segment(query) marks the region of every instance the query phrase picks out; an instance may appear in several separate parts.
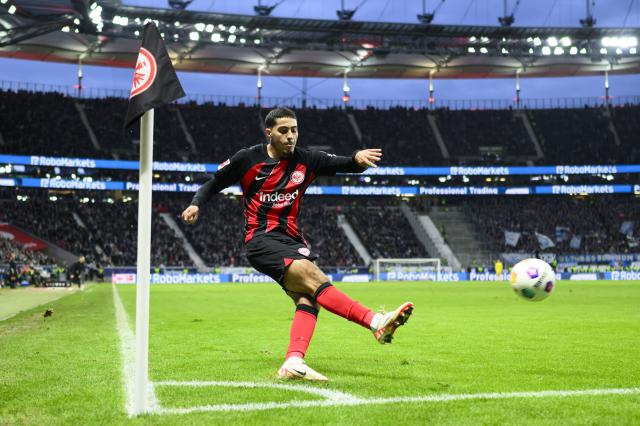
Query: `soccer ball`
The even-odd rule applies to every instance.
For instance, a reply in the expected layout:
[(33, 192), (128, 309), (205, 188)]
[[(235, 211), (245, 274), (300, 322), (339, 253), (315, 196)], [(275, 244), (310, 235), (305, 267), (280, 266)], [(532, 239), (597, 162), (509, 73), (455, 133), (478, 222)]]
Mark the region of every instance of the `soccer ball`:
[(516, 264), (511, 271), (510, 282), (514, 292), (526, 300), (531, 301), (540, 301), (546, 299), (553, 289), (555, 280), (555, 273), (549, 264), (540, 259), (531, 258), (523, 260)]

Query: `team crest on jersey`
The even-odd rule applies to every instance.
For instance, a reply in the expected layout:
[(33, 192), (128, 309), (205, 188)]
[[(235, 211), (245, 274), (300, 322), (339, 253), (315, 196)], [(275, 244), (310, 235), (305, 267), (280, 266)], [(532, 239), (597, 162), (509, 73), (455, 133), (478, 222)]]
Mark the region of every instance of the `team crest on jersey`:
[(302, 247), (298, 249), (298, 251), (301, 255), (305, 256), (309, 256), (310, 255), (310, 251), (309, 249), (305, 247)]
[(130, 97), (132, 98), (146, 91), (154, 83), (157, 73), (157, 66), (155, 58), (148, 50), (141, 46), (136, 64)]
[(295, 184), (299, 184), (303, 182), (305, 177), (304, 173), (298, 170), (295, 171), (291, 173), (290, 180)]

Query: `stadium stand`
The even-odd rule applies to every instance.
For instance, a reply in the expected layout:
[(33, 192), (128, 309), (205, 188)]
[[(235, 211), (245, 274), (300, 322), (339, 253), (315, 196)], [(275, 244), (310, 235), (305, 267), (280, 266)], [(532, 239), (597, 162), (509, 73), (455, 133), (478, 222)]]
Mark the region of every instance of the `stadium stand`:
[(13, 255), (16, 263), (25, 264), (34, 264), (39, 265), (48, 264), (52, 264), (55, 262), (41, 251), (35, 251), (27, 249), (17, 242), (4, 238), (0, 238), (0, 263), (8, 262)]
[[(301, 146), (311, 146), (346, 155), (363, 146), (383, 147), (383, 165), (437, 165), (481, 162), (506, 164), (523, 161), (517, 157), (534, 155), (534, 148), (521, 118), (513, 110), (425, 110), (395, 107), (387, 109), (297, 109), (301, 127)], [(121, 131), (126, 100), (115, 98), (77, 100), (60, 94), (0, 91), (0, 130), (3, 154), (137, 159), (136, 131), (128, 136)], [(470, 216), (495, 252), (512, 251), (532, 252), (539, 248), (534, 231), (555, 239), (556, 227), (570, 229), (570, 235), (581, 235), (580, 247), (570, 246), (570, 238), (559, 241), (551, 251), (571, 253), (627, 252), (635, 248), (636, 240), (618, 232), (623, 221), (637, 221), (638, 203), (615, 197), (584, 199), (564, 197), (534, 198), (487, 199), (467, 201)], [(28, 201), (16, 201), (14, 192), (4, 192), (10, 199), (2, 210), (2, 218), (75, 254), (81, 254), (104, 265), (135, 265), (137, 204), (118, 201), (105, 202), (106, 192), (94, 196), (97, 202), (79, 203), (80, 193), (51, 202), (46, 192), (34, 191)], [(337, 224), (337, 214), (343, 211), (373, 257), (424, 257), (428, 255), (413, 234), (392, 198), (335, 199), (309, 196), (302, 211), (301, 226), (313, 250), (321, 254), (320, 266), (350, 267), (363, 263)], [(631, 105), (621, 107), (535, 110), (525, 111), (545, 155), (537, 164), (577, 164), (634, 163), (640, 160), (637, 136), (640, 132), (640, 107)], [(188, 103), (157, 109), (155, 159), (167, 161), (221, 162), (243, 147), (263, 142), (260, 116), (267, 112), (254, 107)], [(242, 247), (243, 224), (239, 199), (221, 196), (205, 208), (200, 223), (194, 227), (181, 226), (189, 242), (208, 265), (248, 266)], [(194, 265), (180, 241), (154, 211), (152, 263), (159, 265), (189, 267)], [(89, 170), (94, 179), (137, 181), (137, 173), (129, 171)], [(452, 158), (443, 159), (427, 115), (432, 114)], [(176, 218), (189, 199), (182, 197), (160, 199)], [(159, 181), (193, 182), (195, 174), (163, 173), (155, 178)], [(79, 101), (102, 149), (95, 149), (75, 103)], [(504, 229), (523, 233), (517, 248), (504, 246)], [(429, 211), (430, 198), (412, 200), (418, 210)], [(28, 171), (30, 177), (41, 177), (53, 171), (45, 168)], [(76, 169), (62, 169), (63, 176), (79, 173)], [(194, 146), (186, 139), (187, 132), (194, 138)], [(84, 227), (79, 225), (74, 213), (82, 220)]]
[(97, 152), (91, 144), (88, 134), (80, 119), (74, 103), (74, 99), (57, 93), (41, 93), (0, 91), (0, 132), (4, 140), (3, 152), (21, 155), (36, 155), (102, 157), (106, 156), (106, 152)]
[(72, 253), (91, 255), (95, 252), (94, 237), (90, 231), (80, 226), (73, 217), (73, 204), (69, 202), (54, 202), (42, 197), (30, 197), (25, 201), (3, 201), (3, 220), (13, 224), (42, 239), (58, 246)]
[[(522, 164), (535, 154), (534, 146), (521, 118), (513, 110), (458, 110), (438, 109), (433, 111), (396, 107), (384, 110), (369, 107), (365, 109), (298, 109), (302, 145), (324, 148), (335, 153), (347, 155), (364, 146), (382, 147), (384, 151), (383, 164), (406, 166), (483, 163)], [(138, 131), (135, 125), (127, 135), (122, 128), (127, 100), (118, 98), (90, 99), (77, 100), (81, 105), (101, 148), (97, 150), (92, 144), (72, 98), (55, 93), (44, 93), (0, 91), (0, 111), (3, 117), (0, 128), (4, 141), (3, 151), (7, 153), (77, 157), (137, 159), (138, 155)], [(544, 157), (535, 161), (539, 164), (574, 164), (636, 162), (640, 155), (635, 139), (640, 130), (639, 107), (630, 105), (606, 110), (602, 108), (527, 110), (526, 114), (541, 145)], [(252, 106), (235, 106), (188, 103), (156, 109), (154, 159), (162, 161), (222, 162), (238, 150), (264, 141), (260, 117), (268, 112)], [(444, 160), (427, 117), (433, 115), (451, 157)], [(186, 131), (193, 137), (194, 147), (187, 140)], [(178, 110), (184, 120), (185, 128), (179, 123)], [(354, 117), (355, 127), (349, 122), (349, 113)], [(356, 135), (356, 126), (361, 134), (361, 141)], [(612, 126), (619, 137), (617, 141)]]
[(640, 147), (638, 143), (638, 135), (640, 135), (640, 107), (636, 105), (628, 105), (623, 107), (616, 107), (611, 109), (611, 116), (621, 144), (618, 150), (620, 153), (618, 156), (618, 161), (637, 161), (640, 157)]
[[(197, 223), (191, 226), (184, 224), (181, 220), (177, 220), (186, 237), (207, 265), (244, 266), (249, 265), (243, 250), (244, 223), (242, 209), (241, 199), (222, 196), (217, 196), (207, 204), (203, 206)], [(190, 201), (185, 198), (182, 202), (176, 201), (170, 204), (170, 211), (178, 218), (182, 210)]]
[[(105, 263), (109, 265), (127, 266), (136, 265), (137, 231), (137, 202), (131, 202), (125, 203), (120, 201), (112, 203), (86, 203), (77, 205), (79, 215), (95, 237), (99, 246), (103, 248), (107, 258)], [(183, 246), (174, 233), (159, 217), (155, 209), (152, 218), (152, 264), (159, 266), (194, 266)]]
[(363, 136), (362, 147), (377, 147), (382, 148), (384, 153), (383, 162), (390, 165), (401, 165), (416, 166), (430, 164), (443, 164), (443, 160), (436, 141), (427, 119), (428, 111), (423, 109), (416, 110), (398, 107), (387, 110), (378, 110), (370, 107), (365, 110), (352, 110)]
[[(557, 253), (625, 253), (637, 251), (638, 244), (633, 235), (633, 229), (640, 216), (640, 202), (626, 197), (608, 196), (606, 197), (572, 198), (527, 197), (505, 198), (493, 198), (469, 201), (465, 205), (469, 218), (474, 222), (480, 232), (484, 234), (495, 252), (529, 252), (542, 251), (534, 232), (550, 237), (555, 245), (545, 250)], [(522, 233), (516, 248), (505, 244), (504, 230)], [(633, 222), (630, 235), (621, 231), (621, 225), (627, 221)], [(580, 240), (579, 247), (571, 246), (571, 240), (575, 234)]]
[(301, 209), (301, 228), (312, 250), (319, 254), (318, 264), (322, 266), (353, 267), (365, 264), (338, 224), (337, 215), (341, 212), (340, 201), (326, 202), (323, 198), (313, 197), (308, 198)]
[(209, 104), (198, 105), (192, 103), (179, 106), (188, 130), (196, 143), (198, 153), (197, 162), (222, 162), (229, 158), (239, 149), (257, 144), (263, 141), (264, 137), (260, 128), (259, 113), (257, 108), (240, 106), (234, 107), (222, 105), (216, 106)]
[[(613, 135), (609, 129), (609, 120), (600, 108), (584, 108), (582, 109), (535, 110), (528, 111), (532, 125), (538, 136), (547, 163), (554, 164), (587, 164), (595, 162), (599, 164), (613, 162), (617, 159)], [(630, 161), (629, 157), (617, 160)]]
[(344, 207), (347, 218), (373, 258), (402, 258), (429, 257), (425, 249), (419, 241), (397, 205), (397, 200), (385, 198), (352, 201)]
[[(38, 195), (34, 192), (27, 201), (4, 200), (3, 204), (5, 213), (3, 219), (15, 224), (41, 238), (59, 246), (77, 255), (85, 255), (90, 262), (95, 261), (107, 266), (132, 266), (136, 264), (137, 230), (137, 203), (117, 201), (106, 202), (96, 198), (96, 202), (81, 202), (74, 198), (52, 201), (42, 193)], [(208, 266), (249, 266), (243, 248), (244, 223), (240, 198), (219, 196), (204, 207), (199, 222), (193, 226), (184, 225), (177, 217), (190, 200), (186, 197), (172, 199), (165, 197), (156, 203), (152, 218), (152, 265), (194, 267), (193, 263), (179, 239), (158, 215), (159, 209), (174, 214), (188, 240)], [(319, 199), (309, 199), (302, 210), (301, 227), (312, 249), (320, 254), (319, 264), (325, 266), (350, 267), (359, 266), (363, 263), (337, 223), (337, 209), (335, 204), (328, 205)], [(80, 226), (73, 216), (76, 212), (85, 227)]]
[[(139, 139), (139, 126), (132, 126), (126, 133), (123, 127), (124, 116), (127, 109), (127, 100), (118, 98), (106, 98), (104, 99), (84, 100), (83, 103), (86, 116), (102, 148), (121, 159), (137, 159), (139, 149), (137, 143)], [(155, 109), (154, 149), (154, 158), (165, 161), (188, 161), (191, 149), (185, 138), (174, 110), (175, 106), (164, 108)]]
[(520, 117), (511, 110), (499, 110), (467, 111), (440, 109), (436, 111), (438, 127), (448, 148), (450, 155), (454, 157), (475, 157), (479, 156), (488, 161), (502, 161), (520, 157), (531, 156), (535, 154), (533, 146)]

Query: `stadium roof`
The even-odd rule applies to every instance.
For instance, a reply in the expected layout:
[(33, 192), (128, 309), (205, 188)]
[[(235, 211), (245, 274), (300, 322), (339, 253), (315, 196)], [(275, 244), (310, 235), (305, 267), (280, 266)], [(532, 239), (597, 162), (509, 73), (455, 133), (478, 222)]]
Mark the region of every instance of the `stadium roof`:
[(84, 64), (118, 67), (132, 67), (135, 62), (145, 19), (155, 20), (166, 41), (167, 47), (177, 70), (214, 73), (256, 74), (259, 69), (272, 75), (289, 76), (332, 77), (348, 73), (349, 77), (390, 78), (426, 78), (432, 71), (437, 78), (492, 78), (513, 76), (520, 69), (520, 77), (538, 77), (595, 75), (607, 70), (612, 74), (640, 73), (640, 56), (637, 52), (640, 29), (519, 27), (436, 25), (285, 18), (227, 14), (155, 8), (124, 6), (119, 1), (57, 0), (4, 0), (0, 7), (0, 57), (76, 63), (81, 57)]

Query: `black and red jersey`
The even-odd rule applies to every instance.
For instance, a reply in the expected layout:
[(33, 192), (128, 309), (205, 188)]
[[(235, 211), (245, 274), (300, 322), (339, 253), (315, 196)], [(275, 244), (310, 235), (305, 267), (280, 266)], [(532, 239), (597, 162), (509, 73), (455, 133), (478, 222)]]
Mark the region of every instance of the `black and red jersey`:
[(192, 200), (192, 205), (200, 206), (226, 187), (239, 182), (243, 192), (243, 197), (246, 235), (245, 244), (257, 235), (273, 232), (284, 233), (297, 240), (304, 241), (298, 226), (298, 217), (302, 198), (307, 188), (317, 176), (332, 176), (339, 172), (348, 173), (359, 173), (365, 169), (356, 164), (352, 157), (336, 156), (325, 152), (296, 147), (291, 157), (277, 160), (268, 157), (266, 144), (262, 144), (240, 150), (228, 160), (222, 163), (214, 176), (199, 189)]

